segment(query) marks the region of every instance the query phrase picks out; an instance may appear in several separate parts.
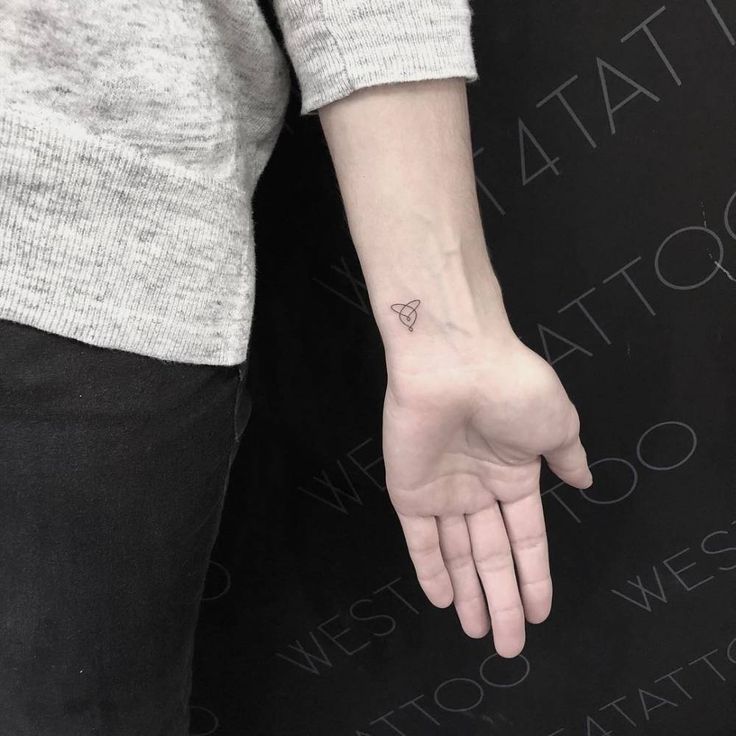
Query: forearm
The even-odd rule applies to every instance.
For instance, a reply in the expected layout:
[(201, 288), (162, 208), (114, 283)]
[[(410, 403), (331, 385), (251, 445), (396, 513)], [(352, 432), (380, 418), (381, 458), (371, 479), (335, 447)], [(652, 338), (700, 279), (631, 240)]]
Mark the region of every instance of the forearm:
[(464, 79), (456, 78), (367, 87), (321, 109), (319, 113), (336, 172), (352, 238), (360, 260), (374, 315), (385, 347), (388, 369), (417, 370), (424, 361), (473, 358), (487, 345), (508, 340), (513, 335), (504, 307), (501, 292), (488, 256), (477, 200)]
[[(495, 650), (501, 657), (517, 657), (525, 643), (525, 620), (538, 624), (549, 615), (552, 593), (544, 517), (539, 487), (542, 454), (561, 481), (581, 490), (593, 483), (579, 435), (579, 415), (549, 363), (519, 340), (511, 328), (486, 247), (477, 201), (464, 78), (365, 88), (319, 110), (333, 159), (353, 239), (361, 262), (375, 316), (386, 350), (388, 382), (382, 413), (383, 456), (388, 493), (399, 518), (421, 586), (432, 603), (443, 608), (453, 601), (465, 633), (478, 639), (492, 630)], [(419, 299), (419, 306), (405, 318), (390, 306)]]

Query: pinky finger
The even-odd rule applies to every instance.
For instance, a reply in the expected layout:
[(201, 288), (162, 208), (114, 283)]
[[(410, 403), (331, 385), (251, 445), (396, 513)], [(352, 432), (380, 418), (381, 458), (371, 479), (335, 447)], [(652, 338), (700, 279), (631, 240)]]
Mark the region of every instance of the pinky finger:
[(409, 516), (398, 514), (399, 519), (406, 539), (408, 549), (420, 586), (431, 603), (440, 608), (445, 608), (452, 603), (454, 597), (452, 584), (441, 553), (437, 523), (434, 516), (424, 517)]

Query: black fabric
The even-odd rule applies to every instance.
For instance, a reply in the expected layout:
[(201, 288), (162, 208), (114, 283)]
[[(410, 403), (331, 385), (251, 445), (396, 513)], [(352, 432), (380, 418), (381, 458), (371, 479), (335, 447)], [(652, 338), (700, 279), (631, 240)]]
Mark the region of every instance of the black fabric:
[(0, 733), (4, 736), (183, 736), (188, 733), (193, 637), (212, 547), (217, 533), (231, 465), (250, 414), (251, 401), (245, 386), (247, 363), (230, 367), (170, 363), (136, 354), (92, 346), (9, 321), (0, 321), (0, 646)]

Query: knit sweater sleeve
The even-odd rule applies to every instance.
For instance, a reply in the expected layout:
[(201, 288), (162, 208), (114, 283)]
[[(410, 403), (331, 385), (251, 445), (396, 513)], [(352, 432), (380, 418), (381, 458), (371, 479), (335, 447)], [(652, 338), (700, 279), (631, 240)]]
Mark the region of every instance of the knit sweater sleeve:
[(295, 70), (301, 91), (301, 115), (307, 114), (360, 88), (378, 84), (455, 77), (463, 77), (470, 82), (478, 79), (471, 32), (471, 9), (468, 0), (274, 0), (274, 6), (287, 51)]

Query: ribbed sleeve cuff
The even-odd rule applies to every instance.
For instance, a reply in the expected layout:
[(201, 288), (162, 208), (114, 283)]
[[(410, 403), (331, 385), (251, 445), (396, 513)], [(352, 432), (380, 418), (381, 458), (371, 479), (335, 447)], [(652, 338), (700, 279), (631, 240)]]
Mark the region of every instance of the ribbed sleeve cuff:
[(467, 0), (315, 0), (280, 0), (277, 4), (286, 47), (293, 64), (301, 90), (301, 115), (307, 114), (358, 89), (379, 84), (456, 77), (462, 77), (471, 82), (478, 79), (471, 32), (472, 12)]

